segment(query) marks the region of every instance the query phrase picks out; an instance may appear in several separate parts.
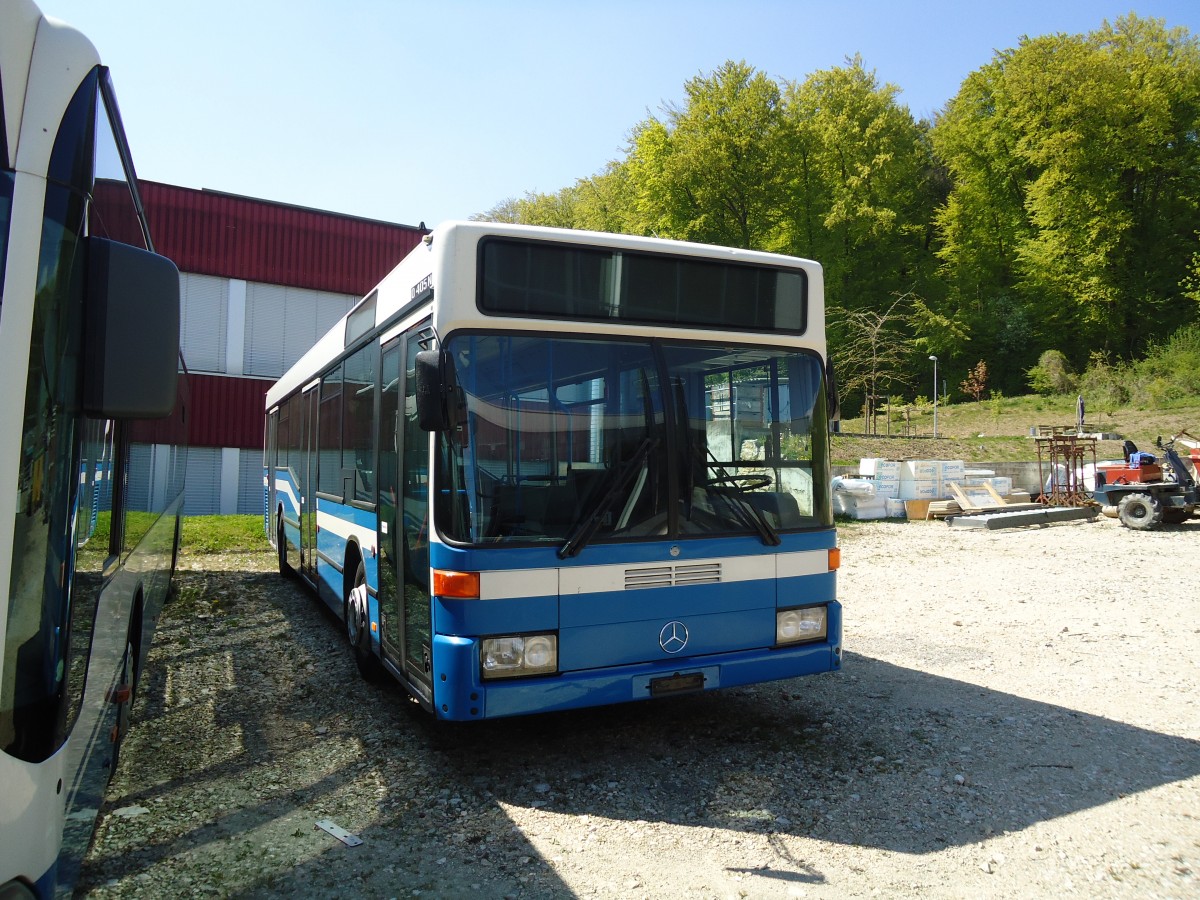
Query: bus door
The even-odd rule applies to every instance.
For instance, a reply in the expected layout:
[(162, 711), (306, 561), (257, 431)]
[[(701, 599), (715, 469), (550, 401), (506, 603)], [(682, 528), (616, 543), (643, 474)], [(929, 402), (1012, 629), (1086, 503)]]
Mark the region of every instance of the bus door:
[(383, 347), (381, 358), (381, 378), (382, 388), (379, 427), (378, 503), (380, 560), (379, 567), (379, 582), (380, 634), (384, 657), (399, 668), (403, 666), (400, 649), (403, 645), (402, 622), (400, 614), (401, 581), (399, 503), (399, 455), (400, 422), (399, 411), (401, 360), (401, 341), (397, 339)]
[(416, 415), (414, 364), (416, 352), (422, 348), (418, 334), (412, 332), (404, 341), (407, 353), (401, 356), (401, 338), (383, 348), (382, 362), (381, 449), (380, 468), (380, 532), (382, 557), (380, 584), (381, 629), (384, 654), (427, 699), (431, 698), (431, 614), (429, 584), (429, 434), (418, 427)]
[(301, 573), (316, 585), (316, 508), (318, 448), (318, 412), (319, 390), (315, 384), (304, 393), (302, 402), (304, 429), (300, 439), (303, 456), (298, 468), (303, 482), (300, 488), (300, 540)]

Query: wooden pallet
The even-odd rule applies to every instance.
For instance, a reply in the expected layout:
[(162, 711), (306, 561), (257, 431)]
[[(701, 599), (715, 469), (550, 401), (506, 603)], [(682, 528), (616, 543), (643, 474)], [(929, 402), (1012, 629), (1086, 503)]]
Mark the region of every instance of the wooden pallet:
[(1038, 503), (1009, 503), (989, 483), (965, 489), (951, 482), (949, 487), (961, 512), (968, 515), (973, 514), (1035, 510), (1043, 507)]

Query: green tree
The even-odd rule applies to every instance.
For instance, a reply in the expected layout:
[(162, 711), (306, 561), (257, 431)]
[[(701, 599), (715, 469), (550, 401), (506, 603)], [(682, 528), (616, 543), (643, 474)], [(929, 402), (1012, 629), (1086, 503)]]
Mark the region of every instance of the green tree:
[(1092, 404), (1111, 417), (1115, 411), (1129, 401), (1128, 382), (1128, 368), (1121, 363), (1114, 364), (1106, 351), (1093, 351), (1090, 355), (1089, 364), (1079, 380), (1079, 390), (1089, 404)]
[(825, 268), (827, 297), (832, 305), (854, 309), (866, 306), (881, 309), (887, 297), (913, 290), (927, 294), (933, 265), (931, 220), (943, 185), (929, 145), (926, 124), (915, 121), (907, 108), (898, 102), (899, 88), (881, 83), (857, 55), (841, 67), (815, 72), (802, 82), (788, 85), (783, 102), (789, 199), (784, 232), (788, 251), (820, 260)]
[[(1188, 276), (1200, 218), (1200, 48), (1186, 31), (1131, 15), (1087, 35), (1049, 35), (1023, 41), (968, 77), (933, 129), (934, 147), (954, 178), (953, 192), (937, 217), (949, 294), (947, 309), (962, 315), (977, 341), (1000, 335), (979, 326), (996, 320), (996, 298), (1012, 297), (1028, 317), (1027, 369), (1039, 349), (1069, 333), (1078, 337), (1072, 359), (1079, 365), (1088, 347), (1108, 346), (1126, 357), (1178, 320), (1181, 282)], [(973, 350), (990, 355), (994, 348), (978, 343)]]
[(1076, 389), (1077, 378), (1064, 354), (1058, 350), (1045, 350), (1040, 356), (1037, 365), (1028, 370), (1029, 385), (1036, 393), (1044, 395), (1059, 395), (1071, 393)]
[(667, 107), (664, 120), (653, 117), (635, 126), (626, 163), (637, 209), (639, 230), (656, 235), (731, 246), (764, 249), (772, 248), (781, 214), (784, 159), (780, 156), (780, 89), (774, 81), (742, 62), (727, 62), (710, 76), (699, 75), (686, 82), (683, 105)]

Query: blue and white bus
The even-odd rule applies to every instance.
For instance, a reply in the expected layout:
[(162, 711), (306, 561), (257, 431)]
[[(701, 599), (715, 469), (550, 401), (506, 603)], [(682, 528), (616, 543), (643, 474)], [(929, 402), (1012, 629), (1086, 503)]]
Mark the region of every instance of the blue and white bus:
[(47, 897), (70, 892), (128, 724), (138, 680), (170, 582), (179, 540), (186, 463), (184, 413), (187, 383), (179, 357), (179, 276), (174, 264), (154, 252), (109, 72), (83, 34), (42, 14), (30, 0), (6, 0), (0, 6), (0, 367), (4, 388), (0, 393), (0, 898)]
[(839, 670), (841, 662), (841, 610), (836, 598), (837, 542), (830, 502), (829, 423), (833, 408), (826, 356), (822, 269), (814, 262), (771, 254), (611, 234), (470, 222), (438, 227), (270, 389), (266, 398), (266, 525), (284, 573), (296, 572), (341, 619), (361, 672), (369, 678), (391, 676), (439, 718), (464, 721), (623, 702)]

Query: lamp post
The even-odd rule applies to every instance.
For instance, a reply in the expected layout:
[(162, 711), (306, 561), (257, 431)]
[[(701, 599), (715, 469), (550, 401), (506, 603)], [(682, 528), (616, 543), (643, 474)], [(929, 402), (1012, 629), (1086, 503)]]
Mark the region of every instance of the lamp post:
[(937, 412), (938, 404), (938, 382), (937, 373), (938, 357), (935, 355), (931, 355), (927, 358), (932, 361), (934, 365), (933, 372), (933, 435), (935, 439), (938, 437)]

